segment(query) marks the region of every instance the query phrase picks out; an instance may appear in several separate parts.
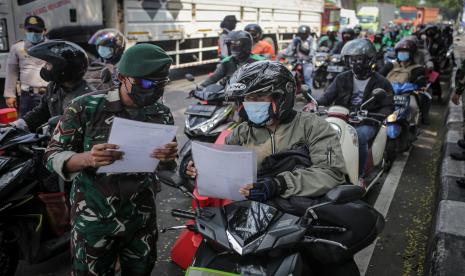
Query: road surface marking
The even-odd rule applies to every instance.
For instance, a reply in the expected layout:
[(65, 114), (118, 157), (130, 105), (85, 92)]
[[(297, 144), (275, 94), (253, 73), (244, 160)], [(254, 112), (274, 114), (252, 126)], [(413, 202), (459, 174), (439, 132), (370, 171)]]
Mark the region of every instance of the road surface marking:
[[(374, 208), (379, 212), (386, 218), (389, 208), (394, 196), (409, 156), (410, 154), (410, 150), (399, 157), (393, 164), (383, 184), (382, 188), (374, 205)], [(376, 245), (378, 238), (372, 244), (361, 251), (355, 255), (355, 260), (359, 268), (361, 276), (364, 276), (367, 270)]]

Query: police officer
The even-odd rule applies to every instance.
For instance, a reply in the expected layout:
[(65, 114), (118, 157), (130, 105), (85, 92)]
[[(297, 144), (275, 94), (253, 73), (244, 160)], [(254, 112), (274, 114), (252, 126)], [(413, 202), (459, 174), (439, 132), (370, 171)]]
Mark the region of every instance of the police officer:
[(83, 78), (88, 66), (88, 59), (85, 51), (80, 46), (67, 41), (51, 40), (35, 46), (28, 49), (28, 55), (46, 62), (40, 71), (41, 78), (49, 83), (46, 88), (46, 92), (41, 98), (39, 104), (21, 118), (13, 123), (17, 127), (31, 131), (35, 131), (40, 126), (48, 121), (52, 117), (62, 115), (65, 109), (73, 99), (84, 94), (94, 91)]
[[(123, 55), (118, 65), (121, 86), (117, 89), (92, 93), (76, 99), (65, 112), (46, 151), (47, 167), (60, 175), (63, 179), (73, 181), (71, 192), (72, 233), (71, 238), (73, 275), (114, 275), (116, 261), (119, 257), (122, 275), (150, 275), (156, 259), (157, 226), (155, 196), (159, 188), (155, 173), (119, 174), (97, 174), (95, 169), (112, 163), (124, 156), (117, 145), (107, 143), (113, 119), (115, 116), (139, 121), (162, 124), (175, 124), (170, 109), (157, 101), (163, 94), (172, 60), (161, 48), (152, 44), (142, 43), (131, 47)], [(153, 150), (151, 157), (161, 160), (160, 166), (174, 168), (177, 151), (177, 142), (172, 142), (162, 148)]]
[(119, 86), (118, 73), (116, 69), (116, 65), (121, 58), (126, 46), (126, 37), (119, 31), (115, 29), (103, 29), (98, 31), (89, 39), (88, 44), (95, 45), (100, 58), (91, 63), (84, 78), (85, 79), (98, 90), (114, 88)]
[(216, 83), (221, 80), (226, 80), (241, 66), (245, 64), (265, 59), (263, 56), (257, 55), (251, 53), (252, 49), (252, 37), (248, 32), (240, 30), (242, 31), (233, 31), (229, 33), (229, 39), (230, 43), (231, 55), (223, 59), (214, 72), (214, 73), (201, 84), (200, 87), (205, 87), (212, 84)]
[(12, 46), (7, 61), (5, 87), (4, 94), (6, 105), (12, 108), (17, 107), (17, 93), (21, 98), (19, 108), (19, 112), (22, 117), (35, 106), (39, 103), (41, 95), (45, 93), (47, 84), (40, 76), (39, 72), (45, 62), (29, 55), (26, 51), (31, 47), (46, 41), (45, 32), (46, 31), (44, 22), (39, 16), (29, 16), (25, 19), (24, 28), (26, 32), (24, 40), (19, 41)]

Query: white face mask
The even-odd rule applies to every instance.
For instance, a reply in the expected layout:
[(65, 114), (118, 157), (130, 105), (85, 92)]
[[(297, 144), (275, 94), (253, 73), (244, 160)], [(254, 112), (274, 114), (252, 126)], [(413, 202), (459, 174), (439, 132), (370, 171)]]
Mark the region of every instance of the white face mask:
[(271, 105), (271, 102), (243, 102), (243, 105), (248, 117), (249, 121), (250, 121), (255, 124), (260, 126), (265, 124), (266, 123), (267, 123), (270, 118), (269, 110)]

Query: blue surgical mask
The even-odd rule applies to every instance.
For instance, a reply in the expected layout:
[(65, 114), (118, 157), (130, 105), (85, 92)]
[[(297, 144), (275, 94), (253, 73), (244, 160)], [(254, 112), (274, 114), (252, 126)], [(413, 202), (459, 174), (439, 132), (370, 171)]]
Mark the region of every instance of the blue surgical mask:
[(30, 32), (26, 32), (26, 40), (32, 43), (32, 44), (36, 44), (42, 41), (43, 39), (43, 34), (41, 33)]
[(113, 48), (105, 46), (98, 46), (98, 52), (99, 56), (103, 58), (104, 59), (110, 59), (113, 55)]
[(408, 61), (410, 58), (410, 53), (408, 52), (398, 52), (397, 55), (397, 59), (402, 62)]
[(272, 102), (244, 102), (243, 105), (248, 117), (249, 121), (250, 121), (257, 125), (263, 125), (269, 120), (270, 116), (269, 111), (271, 103)]

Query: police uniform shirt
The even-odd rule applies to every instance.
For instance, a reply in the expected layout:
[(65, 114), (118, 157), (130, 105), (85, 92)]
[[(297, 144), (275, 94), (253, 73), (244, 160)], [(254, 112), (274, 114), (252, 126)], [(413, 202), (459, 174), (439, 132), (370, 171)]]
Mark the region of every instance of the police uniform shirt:
[[(27, 49), (33, 46), (29, 41), (20, 41), (12, 45), (7, 61), (6, 76), (4, 95), (4, 97), (16, 97), (16, 83), (19, 78), (21, 90), (28, 90), (31, 88), (46, 87), (47, 83), (40, 76), (40, 71), (46, 62), (31, 56), (27, 55)], [(45, 39), (44, 42), (48, 40)]]

